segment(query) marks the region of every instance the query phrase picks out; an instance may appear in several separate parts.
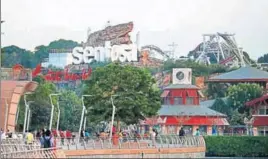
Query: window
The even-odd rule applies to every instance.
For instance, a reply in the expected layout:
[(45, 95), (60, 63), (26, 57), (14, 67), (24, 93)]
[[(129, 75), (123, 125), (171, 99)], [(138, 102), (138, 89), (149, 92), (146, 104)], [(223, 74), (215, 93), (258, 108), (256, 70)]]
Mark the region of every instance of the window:
[(258, 112), (260, 112), (257, 114), (262, 115), (268, 115), (268, 106), (262, 106), (260, 107)]
[(265, 127), (258, 127), (258, 135), (261, 136), (268, 136), (268, 127), (267, 126)]
[(179, 104), (183, 104), (183, 101), (181, 97), (174, 97), (174, 105)]
[(186, 98), (186, 103), (187, 105), (191, 105), (195, 103), (193, 103), (194, 100), (193, 99), (195, 98), (189, 97)]
[(166, 105), (170, 105), (170, 98), (169, 97), (165, 97), (164, 100), (164, 104)]

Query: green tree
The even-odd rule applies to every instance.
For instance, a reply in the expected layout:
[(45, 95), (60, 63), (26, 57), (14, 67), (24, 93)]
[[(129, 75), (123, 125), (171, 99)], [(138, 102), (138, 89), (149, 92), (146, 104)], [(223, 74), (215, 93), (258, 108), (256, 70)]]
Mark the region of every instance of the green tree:
[(226, 99), (220, 98), (216, 98), (214, 103), (211, 107), (211, 109), (212, 109), (219, 112), (223, 114), (227, 114), (225, 115), (230, 116), (232, 112), (232, 108), (227, 104), (229, 102), (224, 100)]
[(87, 107), (91, 107), (89, 114), (89, 121), (110, 121), (112, 113), (112, 105), (110, 99), (111, 95), (119, 95), (116, 97), (114, 97), (114, 104), (116, 107), (115, 121), (121, 121), (127, 124), (131, 124), (138, 123), (140, 119), (144, 119), (145, 117), (149, 117), (157, 114), (157, 112), (160, 108), (161, 104), (160, 99), (160, 91), (155, 85), (155, 80), (151, 76), (148, 70), (134, 67), (132, 66), (123, 66), (117, 63), (113, 63), (104, 67), (100, 67), (93, 71), (91, 78), (86, 83), (84, 90), (84, 94), (94, 95), (93, 97), (89, 97), (85, 99), (85, 103)]
[(1, 57), (3, 58), (1, 62), (3, 67), (9, 67), (9, 68), (16, 64), (20, 64), (24, 66), (26, 68), (33, 68), (32, 62), (34, 62), (34, 54), (30, 51), (20, 48), (14, 45), (12, 45), (10, 46), (4, 47), (2, 50), (3, 52)]
[[(30, 128), (33, 129), (43, 128), (46, 127), (48, 128), (50, 120), (51, 110), (51, 106), (49, 96), (49, 94), (54, 93), (56, 92), (56, 88), (54, 84), (49, 82), (42, 82), (44, 83), (40, 82), (37, 88), (33, 94), (27, 96), (27, 101), (32, 101), (34, 102), (30, 104), (30, 106), (32, 113), (31, 120), (31, 124)], [(23, 97), (20, 102), (20, 107), (19, 105), (20, 112), (18, 122), (19, 125), (23, 125), (24, 121), (24, 117), (25, 107), (23, 99)], [(56, 121), (54, 116), (53, 125), (55, 126)], [(54, 105), (56, 105), (56, 101), (54, 98), (53, 101)], [(55, 117), (57, 113), (56, 111), (55, 115)]]
[(257, 84), (241, 83), (240, 84), (229, 87), (227, 91), (228, 99), (228, 105), (232, 108), (230, 124), (244, 124), (243, 122), (243, 118), (251, 116), (249, 109), (246, 106), (245, 108), (245, 103), (251, 100), (259, 97), (262, 95), (263, 91), (262, 87), (261, 87)]
[(80, 118), (82, 111), (82, 106), (80, 98), (75, 94), (75, 92), (68, 90), (69, 91), (65, 90), (61, 92), (61, 94), (59, 104), (61, 112), (60, 116), (59, 129), (63, 130), (67, 130), (76, 131), (79, 129)]
[(52, 49), (72, 49), (77, 46), (79, 46), (78, 42), (77, 42), (70, 40), (61, 39), (57, 40), (50, 42), (48, 46), (42, 45), (36, 47), (35, 50), (35, 58), (37, 62), (37, 64), (42, 62), (46, 57), (47, 59), (49, 55), (49, 51)]
[(193, 76), (208, 76), (214, 73), (223, 73), (229, 71), (230, 71), (229, 68), (226, 67), (218, 64), (207, 65), (200, 63), (198, 63), (192, 60), (175, 60), (177, 61), (172, 60), (168, 60), (164, 62), (163, 70), (172, 70), (172, 68), (192, 68), (193, 74)]
[(221, 98), (226, 96), (226, 92), (228, 88), (228, 85), (223, 83), (208, 83), (208, 89), (206, 91), (206, 96), (213, 99), (217, 98)]
[(266, 54), (265, 54), (262, 56), (258, 58), (257, 62), (260, 63), (268, 63), (268, 53)]
[(261, 87), (257, 84), (241, 83), (237, 85), (234, 85), (228, 88), (227, 93), (231, 105), (234, 109), (239, 108), (244, 108), (244, 104), (249, 101), (256, 98), (260, 97), (262, 95), (263, 91), (262, 87)]

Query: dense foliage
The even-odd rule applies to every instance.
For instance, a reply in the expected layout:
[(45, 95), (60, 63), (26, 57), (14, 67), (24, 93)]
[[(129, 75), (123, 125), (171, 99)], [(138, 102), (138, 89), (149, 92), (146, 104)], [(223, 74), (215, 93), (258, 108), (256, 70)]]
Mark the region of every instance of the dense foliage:
[(36, 67), (36, 65), (40, 63), (46, 58), (48, 58), (49, 50), (54, 49), (71, 49), (79, 45), (77, 42), (71, 40), (67, 40), (62, 39), (54, 41), (53, 41), (47, 46), (42, 45), (36, 47), (34, 52), (27, 50), (23, 49), (13, 45), (2, 48), (2, 53), (1, 57), (2, 67), (6, 67), (10, 68), (14, 65), (16, 64), (20, 64), (26, 68), (32, 68)]
[(228, 93), (227, 93), (230, 103), (230, 104), (234, 109), (238, 108), (244, 108), (244, 104), (249, 101), (256, 98), (260, 97), (262, 95), (263, 91), (262, 87), (259, 87), (261, 86), (257, 84), (241, 83), (237, 84), (239, 85), (234, 85), (228, 88)]
[(266, 54), (265, 54), (262, 56), (258, 58), (257, 62), (260, 63), (268, 63), (268, 53)]
[[(43, 80), (42, 77), (38, 76), (33, 80), (39, 83), (38, 87), (33, 94), (27, 96), (27, 101), (34, 101), (30, 104), (31, 114), (31, 120), (29, 129), (33, 129), (36, 130), (42, 128), (48, 128), (50, 120), (51, 112), (51, 105), (49, 95), (53, 93), (61, 93), (59, 100), (59, 104), (61, 112), (60, 116), (60, 120), (59, 129), (67, 130), (78, 130), (79, 122), (82, 109), (81, 102), (80, 98), (72, 91), (63, 90), (62, 92), (57, 92), (56, 88), (54, 84)], [(20, 130), (24, 122), (25, 105), (22, 97), (19, 106), (19, 114), (18, 125), (20, 125)], [(57, 107), (57, 102), (58, 98), (54, 96), (52, 100), (55, 107), (53, 119), (53, 128), (56, 128), (56, 124), (58, 112)]]
[(117, 63), (113, 63), (104, 67), (100, 67), (93, 71), (91, 78), (86, 84), (84, 88), (84, 94), (95, 95), (85, 99), (85, 103), (88, 108), (94, 108), (89, 110), (89, 115), (90, 121), (110, 121), (112, 114), (112, 104), (110, 99), (112, 95), (119, 95), (114, 97), (114, 105), (116, 106), (115, 121), (123, 121), (124, 123), (131, 124), (138, 123), (140, 119), (144, 119), (144, 117), (148, 117), (152, 116), (156, 114), (160, 107), (160, 92), (158, 88), (154, 86), (155, 81), (150, 74), (150, 72), (145, 69), (138, 68), (131, 66), (123, 66)]
[(221, 65), (216, 64), (210, 65), (209, 66), (201, 63), (198, 63), (192, 60), (173, 60), (171, 59), (164, 62), (163, 70), (172, 70), (172, 68), (192, 68), (193, 76), (193, 77), (202, 76), (208, 76), (215, 73), (223, 73), (229, 71), (229, 69), (228, 68)]
[(244, 117), (251, 117), (250, 111), (249, 110), (245, 105), (246, 102), (259, 97), (262, 95), (263, 91), (261, 87), (257, 84), (241, 83), (237, 85), (230, 86), (227, 90), (226, 98), (217, 98), (211, 108), (212, 109), (220, 112), (227, 115), (229, 123), (232, 125), (244, 125), (244, 120), (243, 122)]
[(268, 138), (263, 136), (207, 136), (205, 137), (206, 147), (206, 156), (211, 156), (230, 157), (268, 157)]

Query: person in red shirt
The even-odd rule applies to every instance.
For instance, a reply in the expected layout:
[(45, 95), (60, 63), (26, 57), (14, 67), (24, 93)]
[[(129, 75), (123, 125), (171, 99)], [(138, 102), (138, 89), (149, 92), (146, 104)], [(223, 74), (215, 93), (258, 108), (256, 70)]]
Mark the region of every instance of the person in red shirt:
[(67, 130), (66, 133), (66, 135), (69, 145), (72, 137), (72, 135), (71, 131)]
[(60, 131), (61, 144), (64, 145), (64, 137), (65, 139), (64, 131)]

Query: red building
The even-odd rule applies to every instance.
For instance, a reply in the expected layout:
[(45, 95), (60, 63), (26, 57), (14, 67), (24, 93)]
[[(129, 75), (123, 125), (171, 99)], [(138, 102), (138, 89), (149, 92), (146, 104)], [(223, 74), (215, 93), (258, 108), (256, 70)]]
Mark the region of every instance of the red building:
[(161, 96), (162, 100), (162, 105), (157, 117), (147, 119), (141, 123), (141, 132), (146, 132), (150, 130), (153, 126), (158, 129), (159, 132), (163, 134), (177, 134), (182, 126), (187, 134), (194, 134), (197, 128), (199, 128), (200, 132), (209, 135), (215, 133), (222, 133), (225, 125), (229, 125), (226, 119), (226, 115), (222, 114), (202, 105), (201, 107), (199, 100), (199, 88), (191, 84), (192, 79), (191, 75), (191, 69), (184, 69), (173, 69), (173, 77), (172, 84), (164, 88), (164, 90)]
[(246, 103), (246, 106), (250, 108), (252, 115), (252, 122), (253, 132), (254, 136), (260, 135), (261, 136), (268, 136), (268, 95), (265, 95), (259, 98), (254, 99)]
[[(248, 66), (244, 67), (242, 67), (236, 70), (218, 75), (219, 76), (214, 76), (208, 79), (207, 82), (214, 83), (227, 83), (233, 85), (235, 85), (239, 83), (254, 83), (258, 84), (263, 87), (265, 92), (267, 92), (268, 88), (268, 72), (255, 68)], [(268, 95), (266, 94), (262, 96), (262, 97), (254, 99), (244, 104), (250, 108), (253, 115), (252, 114), (251, 124), (249, 119), (245, 120), (245, 124), (249, 124), (248, 126), (252, 125), (253, 129), (253, 134), (256, 135), (263, 135), (267, 136), (268, 134), (268, 99)]]

